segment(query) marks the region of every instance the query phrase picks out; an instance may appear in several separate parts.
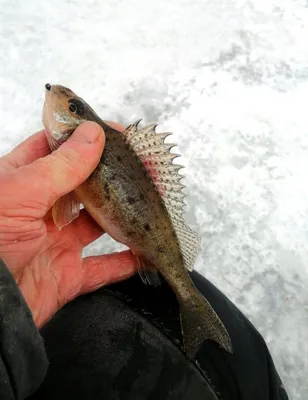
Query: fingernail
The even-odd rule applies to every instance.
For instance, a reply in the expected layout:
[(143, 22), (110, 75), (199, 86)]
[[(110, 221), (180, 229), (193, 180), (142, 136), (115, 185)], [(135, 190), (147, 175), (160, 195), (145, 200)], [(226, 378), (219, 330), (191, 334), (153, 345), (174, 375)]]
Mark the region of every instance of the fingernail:
[(92, 143), (96, 142), (99, 136), (103, 134), (103, 131), (101, 127), (96, 123), (91, 121), (87, 121), (78, 126), (71, 137), (72, 140), (82, 143)]

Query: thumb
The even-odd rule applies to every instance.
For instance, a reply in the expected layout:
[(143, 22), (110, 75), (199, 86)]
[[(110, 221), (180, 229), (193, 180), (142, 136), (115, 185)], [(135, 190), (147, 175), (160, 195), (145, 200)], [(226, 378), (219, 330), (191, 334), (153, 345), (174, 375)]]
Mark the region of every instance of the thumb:
[(48, 210), (54, 204), (57, 199), (72, 191), (88, 178), (98, 164), (105, 144), (105, 135), (103, 129), (96, 123), (87, 121), (78, 126), (70, 138), (51, 154), (37, 160), (29, 165), (22, 167), (23, 182), (31, 183), (32, 197), (36, 194), (39, 196), (41, 204), (46, 205)]

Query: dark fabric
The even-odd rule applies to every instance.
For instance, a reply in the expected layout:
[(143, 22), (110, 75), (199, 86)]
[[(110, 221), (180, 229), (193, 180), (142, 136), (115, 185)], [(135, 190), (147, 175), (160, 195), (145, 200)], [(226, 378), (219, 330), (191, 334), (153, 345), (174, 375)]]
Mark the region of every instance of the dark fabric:
[(153, 288), (143, 285), (137, 276), (126, 281), (78, 298), (63, 308), (42, 330), (50, 363), (45, 380), (39, 388), (46, 372), (47, 361), (42, 339), (34, 324), (31, 314), (13, 278), (0, 260), (0, 399), (86, 399), (171, 400), (175, 399), (204, 400), (258, 400), (287, 400), (286, 395), (267, 348), (261, 336), (239, 310), (209, 282), (196, 273), (191, 274), (198, 289), (208, 298), (228, 329), (234, 346), (234, 354), (230, 355), (210, 341), (205, 342), (197, 355), (197, 365), (188, 360), (180, 349), (181, 337), (177, 302), (172, 292), (164, 282), (161, 288)]
[(16, 284), (14, 279), (0, 259), (0, 400), (24, 399), (34, 391), (40, 384), (44, 378), (47, 368), (47, 360), (42, 338), (37, 330), (33, 321), (31, 313), (26, 304)]
[(255, 400), (259, 399), (266, 400), (287, 400), (288, 398), (274, 365), (268, 349), (262, 337), (246, 317), (213, 285), (208, 281), (197, 273), (193, 273), (194, 281), (196, 286), (204, 296), (206, 296), (224, 323), (227, 329), (230, 334), (234, 350), (234, 354), (225, 356), (225, 352), (220, 351), (214, 343), (209, 341), (204, 343), (199, 354), (199, 361), (203, 369), (205, 369), (215, 385), (219, 390), (223, 399), (228, 399)]
[(42, 330), (50, 365), (46, 379), (40, 388), (30, 399), (35, 400), (62, 399), (167, 400), (212, 400), (216, 399), (235, 400), (287, 400), (286, 395), (267, 348), (261, 336), (239, 310), (209, 282), (194, 272), (192, 276), (197, 287), (209, 300), (225, 324), (230, 334), (234, 347), (234, 354), (230, 355), (211, 341), (205, 342), (197, 355), (197, 365), (188, 360), (180, 350), (181, 338), (177, 301), (169, 288), (164, 282), (161, 288), (153, 288), (143, 285), (138, 276), (126, 281), (78, 298), (63, 308)]

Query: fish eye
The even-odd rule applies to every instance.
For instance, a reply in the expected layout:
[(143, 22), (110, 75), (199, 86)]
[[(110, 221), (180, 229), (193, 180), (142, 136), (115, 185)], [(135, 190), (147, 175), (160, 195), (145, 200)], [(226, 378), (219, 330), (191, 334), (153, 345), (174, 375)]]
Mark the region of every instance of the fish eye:
[(84, 114), (85, 110), (85, 107), (82, 101), (78, 99), (71, 99), (67, 102), (69, 102), (69, 109), (70, 111), (79, 115), (80, 115)]
[(69, 106), (69, 109), (70, 111), (75, 113), (77, 110), (77, 106), (74, 104), (72, 102)]

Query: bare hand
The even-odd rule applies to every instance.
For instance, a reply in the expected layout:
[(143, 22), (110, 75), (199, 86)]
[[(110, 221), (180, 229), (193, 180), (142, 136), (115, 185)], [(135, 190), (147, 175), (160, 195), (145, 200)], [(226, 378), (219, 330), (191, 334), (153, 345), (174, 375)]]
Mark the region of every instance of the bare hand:
[[(78, 218), (60, 231), (54, 226), (50, 210), (57, 199), (73, 190), (86, 179), (97, 166), (104, 147), (105, 135), (101, 128), (96, 123), (86, 122), (77, 128), (71, 138), (51, 155), (44, 131), (36, 133), (6, 156), (0, 158), (0, 257), (6, 264), (15, 278), (24, 297), (31, 310), (36, 324), (39, 328), (63, 305), (80, 294), (92, 291), (106, 284), (129, 277), (135, 270), (136, 261), (130, 251), (126, 251), (102, 256), (82, 258), (82, 249), (104, 233), (84, 209)], [(118, 130), (120, 125), (113, 124)]]

